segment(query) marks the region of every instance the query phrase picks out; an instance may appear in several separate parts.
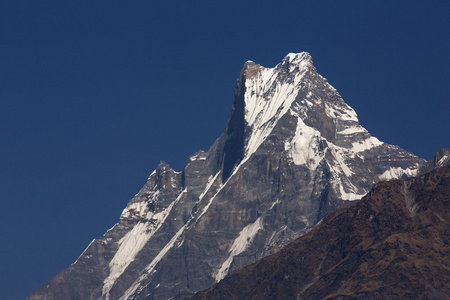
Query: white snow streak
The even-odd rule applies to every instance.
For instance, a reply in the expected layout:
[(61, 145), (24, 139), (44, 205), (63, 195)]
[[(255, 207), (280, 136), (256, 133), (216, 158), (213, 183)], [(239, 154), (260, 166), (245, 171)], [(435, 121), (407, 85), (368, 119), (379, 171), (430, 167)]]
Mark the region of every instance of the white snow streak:
[(445, 165), (449, 160), (449, 157), (445, 155), (438, 161), (437, 166), (437, 167), (441, 167)]
[(341, 171), (344, 173), (346, 177), (349, 177), (353, 175), (354, 174), (350, 169), (345, 162), (345, 158), (348, 154), (349, 153), (346, 154), (342, 148), (338, 147), (333, 147), (332, 146), (331, 151), (337, 163), (339, 164), (340, 170)]
[(367, 130), (361, 126), (357, 125), (359, 126), (350, 127), (345, 129), (338, 132), (336, 133), (338, 134), (345, 135), (349, 135), (357, 133), (367, 133)]
[(179, 201), (186, 190), (183, 190), (175, 200), (164, 210), (155, 214), (148, 210), (147, 201), (130, 204), (121, 215), (128, 217), (131, 211), (136, 210), (141, 213), (141, 216), (145, 215), (148, 220), (152, 220), (154, 222), (140, 222), (135, 225), (132, 230), (127, 233), (118, 243), (120, 246), (114, 257), (109, 263), (110, 269), (109, 276), (104, 281), (102, 292), (106, 297), (106, 299), (109, 299), (109, 293), (115, 282), (142, 249), (149, 240), (162, 225), (171, 211), (174, 205)]
[(245, 118), (248, 126), (252, 127), (252, 134), (249, 139), (246, 148), (246, 157), (248, 157), (258, 149), (270, 133), (280, 118), (289, 110), (297, 95), (298, 87), (305, 73), (311, 65), (306, 59), (308, 54), (303, 53), (299, 54), (290, 54), (286, 57), (291, 61), (291, 67), (298, 68), (293, 79), (288, 81), (280, 82), (278, 79), (279, 73), (275, 71), (275, 68), (270, 68), (262, 69), (245, 81), (246, 92), (245, 93), (245, 107), (246, 111)]
[(337, 107), (332, 106), (328, 103), (325, 103), (325, 110), (327, 114), (330, 118), (335, 119), (358, 122), (357, 114), (356, 113), (351, 107), (347, 106), (346, 105), (345, 110), (339, 110), (335, 108)]
[(227, 274), (234, 257), (238, 255), (248, 249), (257, 233), (262, 227), (261, 217), (259, 217), (254, 223), (250, 224), (243, 228), (239, 234), (239, 236), (235, 239), (233, 244), (230, 249), (230, 253), (228, 258), (222, 265), (215, 276), (216, 283), (217, 282), (224, 278)]
[(366, 150), (368, 150), (381, 145), (384, 143), (380, 141), (375, 137), (371, 136), (365, 140), (353, 143), (352, 146), (353, 146), (352, 149), (354, 152), (362, 152)]
[(204, 190), (199, 197), (199, 201), (202, 200), (206, 193), (208, 192), (212, 185), (216, 180), (219, 174), (219, 172), (218, 171), (214, 177), (210, 176), (208, 179), (208, 181)]
[[(167, 244), (165, 246), (152, 261), (145, 269), (143, 275), (125, 292), (119, 300), (124, 300), (126, 299), (137, 290), (138, 290), (139, 284), (139, 283), (147, 277), (152, 272), (154, 268), (161, 260), (173, 246), (176, 241), (183, 232), (187, 226), (188, 221), (185, 225), (183, 225)], [(141, 289), (143, 288), (141, 285)]]
[[(288, 112), (297, 117), (297, 125), (295, 133), (291, 140), (285, 143), (285, 149), (292, 158), (293, 162), (298, 165), (305, 165), (311, 170), (315, 170), (329, 150), (336, 160), (327, 162), (333, 176), (332, 183), (334, 190), (341, 194), (341, 199), (346, 200), (360, 199), (365, 194), (358, 194), (358, 190), (350, 180), (354, 173), (346, 163), (346, 159), (355, 157), (358, 152), (362, 152), (383, 144), (376, 138), (369, 135), (366, 129), (359, 125), (356, 112), (349, 106), (339, 106), (326, 102), (324, 104), (326, 114), (334, 120), (346, 121), (339, 125), (342, 129), (335, 133), (341, 135), (351, 135), (361, 133), (367, 133), (368, 138), (356, 142), (349, 148), (340, 147), (322, 137), (320, 132), (314, 128), (306, 125), (300, 116), (303, 110), (312, 109), (315, 104), (309, 99), (313, 96), (310, 90), (302, 102), (302, 107), (291, 108), (301, 88), (302, 81), (306, 72), (313, 67), (307, 53), (294, 54), (289, 53), (282, 63), (289, 62), (289, 71), (293, 77), (280, 77), (277, 67), (273, 68), (259, 68), (257, 72), (247, 78), (245, 82), (245, 120), (250, 129), (251, 134), (246, 142), (245, 154), (239, 165), (235, 167), (227, 181), (220, 186), (204, 207), (200, 214), (191, 216), (186, 222), (167, 243), (154, 259), (147, 266), (142, 274), (128, 289), (120, 299), (126, 299), (137, 292), (143, 289), (142, 282), (155, 271), (157, 265), (175, 245), (189, 225), (196, 222), (207, 212), (217, 195), (242, 166), (268, 137), (280, 119)], [(151, 236), (159, 227), (147, 233), (148, 228), (140, 222), (119, 242), (121, 246), (110, 264), (110, 276), (105, 280), (103, 291), (107, 296), (115, 281), (124, 271)], [(228, 257), (214, 276), (217, 282), (226, 276), (235, 257), (248, 249), (258, 232), (262, 227), (261, 216), (253, 223), (248, 225), (242, 229), (230, 248)], [(416, 170), (396, 168), (392, 168), (379, 176), (380, 179), (397, 178), (404, 174), (414, 174)], [(205, 188), (199, 197), (198, 202), (202, 200), (219, 176), (219, 172), (209, 178)], [(128, 208), (128, 214), (137, 211), (144, 213), (146, 208), (141, 203), (135, 203)], [(158, 216), (154, 215), (158, 221), (158, 226), (163, 223), (175, 203), (181, 195), (170, 205), (166, 214)], [(202, 154), (192, 156), (190, 160), (205, 160), (206, 156)], [(325, 150), (319, 151), (320, 141), (326, 141), (328, 146)], [(176, 246), (180, 247), (183, 241)], [(279, 201), (277, 200), (271, 208)]]
[[(186, 222), (171, 239), (145, 269), (143, 273), (127, 290), (122, 296), (119, 300), (125, 300), (138, 290), (139, 293), (142, 289), (144, 287), (139, 284), (148, 277), (153, 272), (155, 267), (168, 252), (174, 245), (175, 243), (194, 219), (194, 215), (190, 215), (192, 216)], [(210, 177), (206, 186), (204, 190), (200, 196), (198, 202), (200, 202), (216, 180), (220, 172), (219, 172), (212, 178)], [(205, 213), (213, 201), (216, 196), (221, 190), (223, 186), (221, 186), (205, 207), (200, 215), (195, 219), (197, 220)]]
[[(244, 96), (245, 100), (245, 119), (252, 133), (247, 142), (245, 155), (242, 161), (234, 170), (233, 175), (250, 157), (254, 153), (270, 134), (277, 123), (289, 110), (292, 115), (297, 116), (297, 126), (295, 134), (291, 141), (285, 142), (285, 149), (292, 158), (293, 162), (298, 165), (305, 165), (311, 170), (315, 170), (325, 156), (324, 152), (319, 150), (320, 141), (324, 140), (319, 131), (306, 125), (300, 116), (299, 112), (303, 114), (303, 110), (310, 109), (315, 105), (309, 100), (313, 96), (310, 91), (303, 100), (304, 107), (298, 106), (292, 109), (292, 105), (296, 98), (306, 72), (309, 68), (313, 68), (307, 53), (291, 54), (287, 55), (283, 62), (290, 61), (289, 70), (293, 76), (288, 80), (281, 81), (277, 68), (261, 68), (254, 74), (245, 80), (246, 91)], [(357, 153), (368, 150), (383, 144), (377, 138), (370, 136), (365, 139), (352, 144), (351, 148), (340, 147), (326, 140), (338, 164), (329, 165), (335, 176), (335, 186), (341, 194), (341, 198), (345, 200), (353, 200), (361, 198), (364, 194), (358, 194), (356, 188), (351, 182), (349, 178), (354, 174), (345, 161), (346, 157), (355, 157)], [(330, 102), (324, 102), (325, 112), (330, 118), (355, 124), (336, 133), (346, 135), (361, 133), (367, 133), (366, 129), (359, 125), (356, 112), (349, 105), (337, 106)], [(330, 84), (330, 89), (334, 89)]]
[(70, 264), (72, 265), (76, 264), (79, 259), (83, 256), (86, 251), (91, 245), (95, 240), (94, 238), (85, 249), (83, 252), (74, 263)]
[[(337, 155), (336, 160), (338, 162), (336, 166), (332, 160), (327, 163), (334, 178), (331, 181), (335, 190), (338, 190), (340, 194), (340, 198), (343, 200), (355, 200), (360, 199), (366, 194), (358, 194), (357, 189), (351, 182), (349, 178), (352, 173), (348, 173), (352, 171), (349, 170), (347, 166), (341, 159), (337, 153), (337, 152), (332, 149), (333, 155)], [(348, 188), (344, 189), (344, 187), (345, 186)], [(346, 173), (349, 174), (347, 177)]]

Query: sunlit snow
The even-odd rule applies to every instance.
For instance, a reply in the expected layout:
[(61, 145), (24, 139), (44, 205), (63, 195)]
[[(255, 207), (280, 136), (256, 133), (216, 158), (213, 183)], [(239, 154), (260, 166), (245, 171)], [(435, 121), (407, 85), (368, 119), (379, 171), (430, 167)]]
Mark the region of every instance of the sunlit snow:
[(248, 157), (257, 150), (273, 129), (280, 118), (289, 110), (297, 95), (298, 86), (307, 70), (314, 67), (308, 59), (309, 54), (305, 53), (299, 54), (290, 54), (286, 57), (299, 65), (294, 65), (298, 70), (292, 80), (281, 82), (278, 80), (279, 74), (275, 68), (268, 68), (262, 69), (252, 76), (246, 79), (245, 85), (246, 89), (245, 96), (245, 108), (246, 110), (245, 119), (247, 123), (252, 129), (252, 133), (247, 143), (246, 153), (246, 157)]
[(291, 113), (297, 116), (297, 124), (296, 131), (294, 136), (291, 141), (286, 141), (285, 146), (285, 151), (289, 151), (288, 152), (292, 158), (294, 163), (298, 165), (306, 164), (312, 170), (314, 170), (323, 158), (323, 152), (322, 155), (318, 149), (319, 148), (320, 132), (306, 125), (302, 120), (295, 112), (291, 110)]
[(120, 246), (112, 260), (109, 262), (110, 270), (109, 275), (104, 281), (102, 292), (108, 300), (109, 298), (109, 292), (117, 279), (125, 270), (128, 266), (135, 258), (148, 241), (161, 226), (164, 222), (175, 204), (179, 201), (186, 190), (183, 190), (180, 194), (166, 209), (156, 213), (149, 211), (148, 208), (147, 201), (132, 203), (126, 208), (122, 214), (122, 217), (129, 217), (132, 211), (137, 211), (140, 216), (144, 216), (152, 222), (138, 222), (118, 243)]
[[(216, 196), (221, 190), (222, 186), (220, 186), (219, 190), (210, 198), (208, 203), (205, 207), (200, 215), (196, 219), (194, 215), (192, 215), (190, 217), (171, 239), (145, 269), (142, 275), (127, 290), (124, 294), (120, 299), (127, 299), (134, 293), (141, 288), (140, 283), (148, 277), (153, 272), (155, 267), (174, 245), (182, 234), (194, 219), (197, 220), (206, 212)], [(198, 202), (202, 200), (204, 196), (211, 188), (213, 184), (216, 180), (219, 174), (218, 172), (214, 177), (210, 177), (206, 186), (204, 190), (199, 197)], [(177, 246), (180, 247), (181, 243)]]
[(216, 283), (217, 282), (224, 278), (228, 274), (229, 268), (232, 262), (234, 257), (238, 255), (248, 249), (257, 233), (262, 227), (261, 216), (253, 223), (248, 225), (241, 230), (238, 237), (234, 240), (233, 244), (230, 249), (230, 253), (229, 256), (222, 265), (215, 276)]
[(383, 174), (379, 175), (379, 179), (383, 181), (387, 181), (392, 179), (396, 179), (400, 178), (404, 175), (408, 176), (409, 177), (413, 176), (417, 174), (418, 166), (414, 169), (410, 168), (406, 168), (406, 169), (399, 167), (393, 167), (385, 171)]
[(437, 162), (439, 163), (435, 164), (439, 167), (441, 167), (446, 164), (449, 161), (449, 157), (445, 155)]

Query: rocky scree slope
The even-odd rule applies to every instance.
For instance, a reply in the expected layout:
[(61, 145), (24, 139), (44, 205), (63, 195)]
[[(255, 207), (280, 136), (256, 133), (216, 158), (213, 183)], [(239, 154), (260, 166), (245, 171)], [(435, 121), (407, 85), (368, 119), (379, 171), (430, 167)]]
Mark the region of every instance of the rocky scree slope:
[(232, 272), (275, 252), (316, 226), (330, 213), (362, 197), (377, 181), (416, 175), (424, 161), (396, 146), (386, 144), (373, 137), (359, 123), (356, 113), (342, 99), (338, 93), (316, 70), (309, 54), (304, 53), (288, 54), (275, 68), (265, 68), (250, 61), (246, 62), (236, 83), (234, 103), (225, 130), (207, 152), (200, 151), (189, 157), (183, 170), (179, 173), (163, 162), (152, 172), (143, 188), (127, 205), (116, 224), (101, 237), (92, 241), (77, 261), (30, 295), (27, 299), (152, 299), (187, 298), (197, 291), (205, 289)]

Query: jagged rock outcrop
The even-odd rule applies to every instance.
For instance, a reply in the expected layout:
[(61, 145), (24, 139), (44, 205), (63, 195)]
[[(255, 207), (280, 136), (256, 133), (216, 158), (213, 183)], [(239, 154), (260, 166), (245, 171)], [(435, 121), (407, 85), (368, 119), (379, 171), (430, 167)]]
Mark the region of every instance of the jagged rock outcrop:
[(450, 166), (448, 165), (415, 178), (404, 180), (394, 180), (377, 184), (363, 200), (348, 209), (341, 209), (327, 218), (315, 229), (290, 244), (282, 250), (230, 275), (208, 290), (195, 295), (192, 299), (327, 299), (450, 299), (450, 196)]
[(57, 299), (60, 292), (71, 293), (64, 299), (154, 299), (185, 298), (212, 285), (233, 271), (248, 265), (263, 257), (274, 253), (313, 228), (330, 213), (362, 197), (377, 181), (416, 175), (424, 161), (396, 146), (386, 144), (373, 137), (359, 124), (356, 113), (342, 100), (337, 91), (315, 70), (309, 53), (289, 54), (275, 68), (266, 68), (249, 61), (245, 63), (236, 84), (234, 104), (224, 132), (206, 153), (201, 151), (189, 157), (182, 172), (175, 172), (164, 162), (150, 175), (145, 186), (128, 204), (120, 217), (120, 221), (101, 238), (95, 239), (75, 263), (28, 297), (28, 299)]
[(445, 149), (440, 149), (430, 161), (428, 161), (425, 165), (424, 164), (420, 170), (420, 173), (423, 174), (428, 172), (434, 169), (450, 164), (450, 148), (443, 148)]

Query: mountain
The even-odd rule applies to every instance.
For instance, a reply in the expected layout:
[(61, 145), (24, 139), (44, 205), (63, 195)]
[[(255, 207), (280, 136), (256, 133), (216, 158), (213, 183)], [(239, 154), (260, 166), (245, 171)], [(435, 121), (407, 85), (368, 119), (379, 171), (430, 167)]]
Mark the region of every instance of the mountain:
[(426, 173), (432, 170), (446, 165), (450, 163), (450, 148), (446, 148), (439, 150), (433, 158), (424, 165), (421, 167), (420, 172), (422, 174)]
[(280, 251), (230, 275), (208, 290), (195, 295), (192, 299), (450, 299), (450, 293), (450, 189), (450, 164), (415, 178), (378, 183), (363, 200), (349, 208), (340, 210), (326, 218), (324, 222), (304, 236), (296, 240)]
[(329, 214), (364, 196), (377, 181), (416, 175), (425, 161), (398, 147), (381, 142), (360, 125), (355, 111), (344, 102), (338, 93), (316, 70), (309, 54), (304, 52), (297, 54), (288, 54), (275, 68), (265, 68), (251, 61), (246, 62), (238, 77), (235, 89), (235, 100), (224, 131), (207, 152), (200, 151), (190, 156), (181, 172), (174, 171), (168, 164), (161, 162), (140, 191), (127, 205), (116, 224), (101, 237), (93, 240), (77, 261), (30, 295), (27, 299), (153, 299), (186, 298), (212, 285), (231, 273), (277, 251), (316, 226)]

